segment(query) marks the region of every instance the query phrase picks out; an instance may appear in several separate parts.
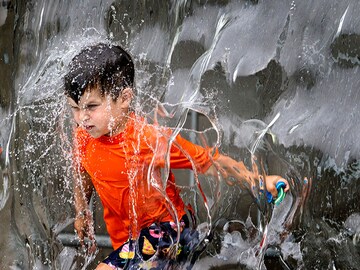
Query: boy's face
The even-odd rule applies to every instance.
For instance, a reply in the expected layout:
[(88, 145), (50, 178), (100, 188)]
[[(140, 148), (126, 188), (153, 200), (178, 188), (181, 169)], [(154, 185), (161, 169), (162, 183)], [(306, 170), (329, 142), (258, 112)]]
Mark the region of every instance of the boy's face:
[(70, 98), (68, 98), (68, 102), (71, 108), (75, 122), (82, 128), (86, 130), (92, 137), (97, 138), (104, 136), (113, 136), (123, 131), (127, 120), (127, 116), (132, 96), (132, 90), (129, 88), (123, 89), (119, 97), (115, 102), (109, 95), (102, 96), (98, 88), (93, 86), (93, 88), (87, 89), (80, 99), (78, 104)]

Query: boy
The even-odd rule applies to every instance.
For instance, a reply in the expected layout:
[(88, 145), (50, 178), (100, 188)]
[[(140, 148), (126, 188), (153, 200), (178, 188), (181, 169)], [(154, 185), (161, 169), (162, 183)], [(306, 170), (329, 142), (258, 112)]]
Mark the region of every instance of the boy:
[[(219, 171), (225, 179), (230, 176), (241, 182), (246, 181), (252, 183), (260, 177), (246, 169), (244, 164), (216, 152), (212, 156), (210, 151), (183, 139), (180, 135), (176, 136), (172, 144), (169, 143), (172, 134), (169, 129), (149, 124), (141, 117), (131, 110), (131, 105), (134, 95), (134, 66), (131, 58), (121, 47), (105, 44), (99, 44), (82, 50), (70, 63), (68, 73), (65, 77), (65, 91), (77, 126), (74, 141), (75, 147), (74, 158), (79, 177), (75, 177), (74, 193), (76, 216), (74, 226), (82, 244), (85, 236), (94, 239), (91, 213), (87, 207), (94, 187), (99, 195), (104, 209), (104, 219), (114, 250), (96, 269), (123, 269), (128, 267), (136, 260), (147, 260), (153, 257), (176, 257), (178, 261), (184, 261), (198, 242), (196, 233), (190, 230), (190, 222), (185, 210), (184, 204), (175, 185), (175, 178), (170, 170), (164, 170), (168, 175), (161, 174), (161, 168), (171, 168), (194, 169), (203, 174), (217, 176)], [(289, 186), (287, 181), (278, 176), (265, 176), (266, 188), (275, 196), (278, 195), (275, 186), (279, 180), (286, 182), (286, 192)], [(164, 188), (162, 178), (167, 180)]]

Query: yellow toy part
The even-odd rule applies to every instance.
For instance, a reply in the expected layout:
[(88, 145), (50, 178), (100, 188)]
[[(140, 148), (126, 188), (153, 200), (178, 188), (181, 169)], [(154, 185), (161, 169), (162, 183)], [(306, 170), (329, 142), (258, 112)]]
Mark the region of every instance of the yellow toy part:
[(153, 247), (149, 240), (144, 236), (144, 242), (142, 250), (142, 253), (147, 255), (151, 255), (155, 254), (156, 250)]
[(133, 259), (135, 255), (134, 251), (131, 251), (129, 245), (129, 243), (126, 243), (122, 248), (119, 254), (119, 257), (123, 259)]

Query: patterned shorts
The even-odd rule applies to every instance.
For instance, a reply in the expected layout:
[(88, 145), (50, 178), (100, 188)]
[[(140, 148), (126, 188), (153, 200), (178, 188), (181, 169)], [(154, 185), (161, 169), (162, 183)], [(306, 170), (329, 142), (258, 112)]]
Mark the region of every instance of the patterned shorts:
[[(129, 240), (109, 255), (103, 262), (114, 269), (140, 269), (142, 264), (153, 264), (154, 268), (163, 269), (158, 265), (156, 267), (157, 260), (148, 260), (155, 257), (160, 260), (163, 260), (167, 258), (176, 258), (175, 261), (179, 263), (186, 261), (191, 251), (193, 251), (199, 242), (199, 236), (197, 231), (189, 228), (189, 224), (188, 217), (185, 215), (180, 221), (180, 233), (179, 246), (175, 247), (177, 236), (177, 225), (173, 222), (169, 222), (153, 223), (148, 227), (141, 230), (139, 238), (136, 240)], [(151, 265), (146, 266), (151, 269)]]

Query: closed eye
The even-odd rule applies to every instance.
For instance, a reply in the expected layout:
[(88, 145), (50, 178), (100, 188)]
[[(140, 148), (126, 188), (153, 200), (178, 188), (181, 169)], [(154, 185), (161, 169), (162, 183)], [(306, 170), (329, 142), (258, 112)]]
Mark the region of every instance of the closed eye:
[(99, 105), (97, 104), (88, 104), (90, 105), (86, 105), (85, 108), (85, 109), (89, 110), (93, 110), (97, 108)]

